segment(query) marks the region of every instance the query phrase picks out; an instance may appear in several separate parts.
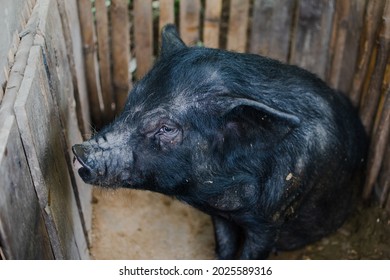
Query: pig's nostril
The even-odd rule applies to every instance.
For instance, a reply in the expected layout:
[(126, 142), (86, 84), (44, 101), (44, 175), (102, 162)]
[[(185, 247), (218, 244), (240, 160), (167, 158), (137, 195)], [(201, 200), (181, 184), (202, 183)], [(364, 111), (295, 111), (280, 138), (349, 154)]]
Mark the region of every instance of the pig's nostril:
[(72, 147), (72, 150), (75, 156), (73, 163), (76, 169), (80, 169), (82, 167), (87, 167), (86, 160), (87, 160), (87, 156), (85, 148), (84, 149), (83, 145), (77, 144)]

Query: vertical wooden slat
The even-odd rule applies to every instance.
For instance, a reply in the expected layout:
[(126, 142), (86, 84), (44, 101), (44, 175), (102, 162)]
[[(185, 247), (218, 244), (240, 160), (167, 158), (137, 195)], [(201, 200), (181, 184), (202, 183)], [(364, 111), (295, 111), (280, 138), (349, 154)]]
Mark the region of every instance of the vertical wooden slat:
[(180, 34), (183, 41), (188, 45), (193, 45), (197, 43), (200, 39), (199, 35), (200, 35), (199, 31), (200, 25), (200, 9), (201, 5), (200, 0), (180, 0)]
[(97, 39), (98, 45), (99, 66), (100, 72), (100, 78), (101, 84), (102, 96), (104, 107), (104, 118), (106, 122), (114, 118), (114, 112), (112, 109), (112, 105), (114, 102), (113, 97), (112, 84), (111, 69), (110, 46), (109, 42), (110, 42), (108, 14), (105, 0), (95, 0), (96, 20)]
[[(172, 23), (172, 24), (175, 23), (174, 4), (174, 0), (160, 0), (159, 7), (159, 33), (160, 33), (163, 27), (167, 24)], [(159, 35), (159, 39), (161, 36), (161, 34), (160, 34)]]
[(96, 47), (96, 35), (93, 18), (91, 0), (78, 0), (78, 5), (80, 24), (81, 29), (82, 33), (83, 43), (83, 47), (85, 62), (85, 67), (87, 83), (88, 94), (91, 113), (91, 118), (94, 125), (98, 128), (102, 126), (102, 122), (101, 93), (101, 87), (100, 83)]
[(336, 88), (347, 94), (348, 94), (351, 87), (355, 66), (357, 61), (357, 56), (360, 36), (363, 20), (363, 16), (366, 0), (359, 0), (355, 1), (336, 1), (335, 13), (333, 23), (332, 40), (330, 49), (331, 53), (331, 67), (330, 67), (327, 79), (332, 87)]
[[(380, 176), (379, 174), (378, 185), (379, 185), (381, 189), (379, 191), (380, 194), (379, 201), (381, 207), (384, 207), (387, 201), (390, 206), (390, 141), (389, 141), (383, 160), (381, 171)], [(390, 211), (390, 208), (386, 209)]]
[(294, 13), (295, 1), (291, 0), (286, 1), (282, 0), (278, 0), (274, 1), (270, 0), (255, 0), (253, 8), (250, 44), (250, 52), (267, 56), (286, 62), (287, 62), (288, 58), (291, 28)]
[(377, 35), (377, 31), (379, 27), (381, 20), (381, 15), (383, 14), (384, 4), (384, 0), (380, 0), (372, 1), (368, 0), (367, 5), (365, 11), (363, 28), (362, 29), (359, 46), (359, 52), (357, 62), (357, 64), (353, 78), (351, 90), (349, 95), (351, 100), (355, 106), (359, 106), (360, 98), (361, 94), (367, 90), (370, 77), (373, 70), (372, 65), (370, 68), (370, 61), (374, 61), (371, 58), (373, 52), (373, 48), (375, 43), (375, 39)]
[(14, 116), (9, 115), (0, 121), (0, 176), (1, 180), (0, 191), (0, 243), (3, 248), (4, 254), (7, 259), (17, 259), (21, 260), (34, 259), (54, 259), (48, 235), (36, 194), (26, 158), (24, 152), (15, 118)]
[(332, 21), (334, 9), (334, 0), (322, 0), (318, 1), (310, 0), (300, 0), (296, 14), (296, 18), (294, 34), (294, 41), (292, 42), (290, 54), (290, 63), (298, 65), (317, 74), (322, 78), (325, 78), (326, 69), (327, 69), (329, 44), (330, 42), (332, 27)]
[(367, 167), (368, 171), (364, 188), (363, 197), (368, 200), (372, 192), (374, 185), (377, 180), (384, 157), (385, 151), (386, 153), (386, 148), (389, 143), (390, 129), (390, 87), (387, 89), (385, 102), (379, 124), (377, 128), (372, 137), (368, 159), (368, 165)]
[(131, 73), (129, 71), (129, 65), (131, 57), (130, 50), (130, 32), (127, 0), (112, 0), (110, 9), (111, 21), (111, 43), (113, 71), (113, 87), (116, 104), (116, 113), (120, 112), (123, 108), (127, 99), (129, 90), (132, 85)]
[(380, 97), (383, 81), (385, 70), (390, 60), (390, 0), (387, 0), (380, 29), (380, 31), (376, 46), (374, 47), (376, 50), (375, 66), (371, 77), (369, 77), (369, 83), (368, 90), (362, 94), (361, 100), (360, 111), (361, 118), (367, 132), (370, 134), (374, 120)]
[(35, 45), (31, 49), (25, 75), (16, 100), (14, 108), (17, 121), (37, 195), (44, 215), (54, 254), (57, 259), (80, 259), (80, 253), (79, 248), (85, 247), (78, 242), (77, 234), (81, 231), (81, 223), (78, 209), (74, 197), (66, 160), (63, 154), (64, 150), (58, 107), (54, 105), (54, 97), (50, 91), (50, 81), (45, 68), (41, 47)]
[(137, 64), (136, 77), (138, 79), (142, 78), (151, 67), (153, 62), (153, 30), (152, 7), (152, 0), (134, 0), (134, 38), (136, 43), (135, 46), (135, 52)]
[(76, 103), (76, 109), (78, 122), (82, 135), (85, 137), (89, 136), (91, 132), (90, 123), (91, 123), (90, 110), (88, 100), (88, 95), (86, 81), (84, 59), (80, 26), (80, 22), (78, 16), (77, 0), (58, 1), (57, 1), (61, 15), (62, 24), (64, 32), (66, 47), (74, 88), (74, 95)]
[(220, 25), (221, 21), (222, 4), (222, 0), (206, 0), (205, 14), (204, 21), (203, 38), (203, 42), (206, 47), (217, 48), (219, 47)]
[(228, 33), (227, 42), (227, 49), (230, 50), (240, 52), (245, 52), (247, 43), (247, 32), (249, 19), (249, 15), (250, 1), (248, 0), (231, 0), (230, 5)]

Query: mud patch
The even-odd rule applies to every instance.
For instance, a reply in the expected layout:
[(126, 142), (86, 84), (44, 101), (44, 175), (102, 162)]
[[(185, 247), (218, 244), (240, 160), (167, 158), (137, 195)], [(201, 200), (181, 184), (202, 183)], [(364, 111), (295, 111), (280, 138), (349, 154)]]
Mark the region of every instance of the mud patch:
[[(145, 191), (125, 190), (104, 190), (98, 188), (94, 190), (93, 236), (91, 252), (94, 259), (214, 259), (214, 236), (211, 220), (208, 216), (189, 206), (169, 197)], [(390, 217), (383, 210), (375, 206), (367, 207), (359, 206), (356, 212), (336, 233), (300, 250), (289, 252), (276, 252), (271, 254), (270, 259), (390, 259)]]

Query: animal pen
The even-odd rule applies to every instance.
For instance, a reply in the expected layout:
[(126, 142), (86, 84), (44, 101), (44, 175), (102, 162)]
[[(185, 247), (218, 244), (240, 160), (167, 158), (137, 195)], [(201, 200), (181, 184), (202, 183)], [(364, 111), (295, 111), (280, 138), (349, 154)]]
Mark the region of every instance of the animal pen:
[[(0, 170), (0, 259), (87, 259), (91, 257), (90, 249), (95, 247), (93, 219), (99, 215), (97, 197), (102, 198), (102, 191), (97, 191), (95, 198), (91, 187), (85, 184), (73, 170), (71, 147), (111, 121), (123, 107), (130, 89), (151, 67), (158, 54), (160, 28), (168, 23), (176, 23), (185, 44), (260, 54), (308, 69), (347, 95), (358, 109), (370, 141), (362, 200), (377, 205), (383, 215), (390, 210), (390, 0), (274, 0), (89, 0), (2, 0), (0, 27)], [(109, 199), (118, 199), (115, 193), (109, 192)], [(151, 206), (144, 203), (145, 212)], [(127, 216), (129, 224), (133, 217)]]

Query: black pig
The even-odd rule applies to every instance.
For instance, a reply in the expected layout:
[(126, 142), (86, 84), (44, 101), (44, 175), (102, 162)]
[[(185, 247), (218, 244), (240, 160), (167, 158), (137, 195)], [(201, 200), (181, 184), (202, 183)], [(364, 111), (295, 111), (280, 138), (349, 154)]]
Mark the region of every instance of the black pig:
[(245, 259), (266, 258), (271, 250), (291, 250), (317, 240), (335, 230), (342, 224), (350, 210), (359, 175), (362, 171), (366, 148), (364, 130), (349, 101), (308, 71), (257, 55), (237, 53), (200, 47), (187, 47), (179, 37), (174, 26), (168, 25), (163, 29), (161, 54), (154, 66), (134, 87), (130, 93), (124, 110), (115, 121), (84, 143), (73, 147), (76, 168), (84, 181), (95, 185), (149, 190), (173, 196), (211, 215), (214, 223), (217, 256), (222, 259), (240, 258)]

